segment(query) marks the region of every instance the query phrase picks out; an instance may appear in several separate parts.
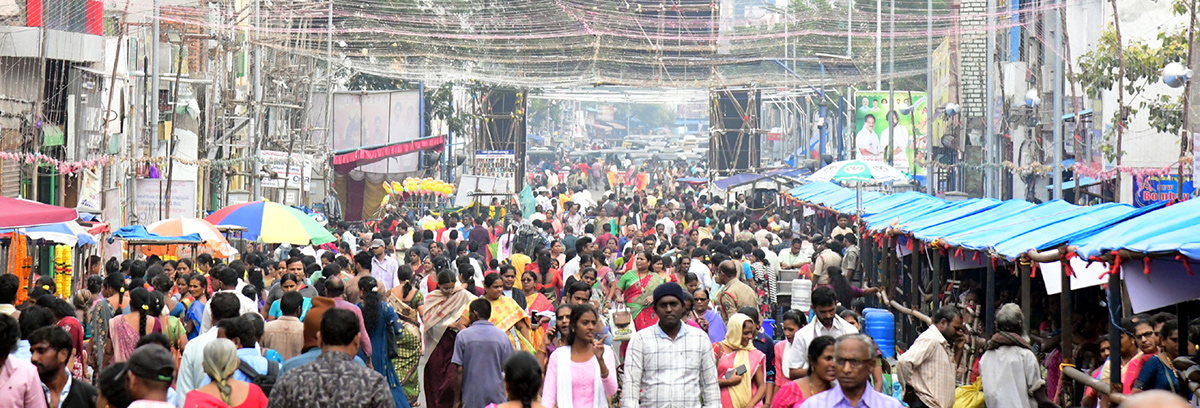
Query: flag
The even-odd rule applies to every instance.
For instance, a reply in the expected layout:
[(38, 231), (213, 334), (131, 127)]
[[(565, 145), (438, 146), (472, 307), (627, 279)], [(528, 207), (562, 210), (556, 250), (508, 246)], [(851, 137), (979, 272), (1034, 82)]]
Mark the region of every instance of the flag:
[(535, 212), (536, 200), (529, 185), (527, 183), (519, 194), (519, 200), (523, 218), (528, 218)]

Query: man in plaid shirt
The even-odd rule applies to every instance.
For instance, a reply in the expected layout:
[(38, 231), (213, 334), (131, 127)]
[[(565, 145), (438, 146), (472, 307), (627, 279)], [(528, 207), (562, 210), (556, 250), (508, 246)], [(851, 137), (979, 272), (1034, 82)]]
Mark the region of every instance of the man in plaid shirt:
[(717, 381), (715, 361), (712, 357), (712, 346), (707, 333), (699, 329), (682, 324), (684, 291), (677, 283), (663, 283), (654, 290), (652, 303), (659, 320), (657, 324), (639, 331), (632, 336), (626, 353), (621, 402), (621, 408), (647, 407), (666, 408), (702, 407), (715, 408), (720, 407), (720, 397)]

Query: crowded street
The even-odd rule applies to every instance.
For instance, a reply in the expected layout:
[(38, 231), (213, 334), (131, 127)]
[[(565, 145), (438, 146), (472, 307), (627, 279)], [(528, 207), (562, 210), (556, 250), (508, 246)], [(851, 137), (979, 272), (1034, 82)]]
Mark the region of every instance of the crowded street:
[(1200, 165), (1200, 86), (1195, 85), (1197, 1), (955, 0), (355, 0), (0, 0), (0, 408), (1200, 408), (1200, 282), (1190, 263), (1200, 263)]

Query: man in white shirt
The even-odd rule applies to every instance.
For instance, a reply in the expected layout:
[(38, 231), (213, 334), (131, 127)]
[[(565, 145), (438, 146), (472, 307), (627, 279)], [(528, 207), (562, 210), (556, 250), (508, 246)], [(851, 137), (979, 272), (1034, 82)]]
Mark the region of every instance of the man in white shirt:
[[(215, 293), (230, 293), (236, 296), (240, 304), (240, 314), (246, 314), (250, 313), (259, 314), (256, 302), (241, 294), (237, 288), (240, 281), (235, 271), (224, 265), (220, 265), (211, 269), (210, 276), (211, 285), (216, 289)], [(211, 308), (206, 307), (203, 313), (202, 321), (201, 332), (206, 332), (211, 328), (215, 326), (212, 317)]]
[(711, 270), (708, 265), (705, 258), (708, 258), (708, 252), (702, 248), (698, 247), (692, 250), (691, 255), (688, 272), (694, 274), (698, 277), (701, 287), (707, 291), (712, 287), (713, 283)]
[(888, 114), (890, 128), (881, 137), (891, 142), (892, 151), (893, 157), (892, 166), (906, 173), (913, 171), (909, 168), (909, 161), (907, 153), (911, 149), (910, 145), (911, 141), (909, 130), (907, 127), (899, 124), (899, 115), (894, 111)]
[(340, 222), (337, 226), (338, 232), (341, 240), (349, 245), (352, 252), (358, 252), (358, 244), (357, 237), (348, 228), (348, 224), (344, 222)]
[(881, 142), (880, 137), (875, 131), (876, 119), (873, 114), (867, 114), (864, 119), (864, 124), (861, 130), (856, 134), (855, 138), (857, 158), (864, 161), (884, 161), (883, 150), (884, 143)]
[[(200, 335), (188, 341), (182, 353), (176, 382), (177, 402), (179, 407), (183, 408), (188, 393), (209, 383), (209, 378), (203, 368), (203, 354), (206, 346), (218, 337), (219, 330), (213, 324), (211, 329), (202, 330)], [(240, 316), (240, 302), (232, 292), (217, 292), (213, 297), (205, 309), (205, 316), (218, 322), (225, 319), (236, 318)]]
[(654, 224), (663, 226), (661, 230), (665, 234), (669, 237), (675, 235), (675, 223), (668, 217), (666, 211), (659, 212), (659, 218)]
[(808, 344), (817, 337), (826, 335), (836, 338), (845, 334), (859, 333), (855, 327), (837, 315), (837, 303), (836, 296), (832, 288), (825, 286), (814, 288), (812, 295), (812, 304), (816, 318), (795, 334), (792, 346), (787, 348), (783, 361), (788, 378), (795, 379), (803, 377), (808, 374), (807, 350)]

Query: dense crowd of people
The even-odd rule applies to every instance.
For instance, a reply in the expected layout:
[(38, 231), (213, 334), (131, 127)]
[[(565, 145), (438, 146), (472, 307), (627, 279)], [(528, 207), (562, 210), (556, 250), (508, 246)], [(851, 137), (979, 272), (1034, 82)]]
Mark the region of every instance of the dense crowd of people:
[[(43, 277), (27, 288), (29, 301), (14, 306), (21, 283), (13, 274), (0, 275), (0, 347), (12, 352), (3, 356), (0, 407), (502, 407), (936, 407), (975, 406), (1023, 408), (1052, 406), (1061, 394), (1062, 333), (1055, 315), (1027, 334), (1024, 314), (1007, 293), (999, 297), (994, 336), (979, 338), (981, 291), (965, 282), (962, 292), (931, 314), (932, 322), (897, 359), (886, 359), (873, 338), (864, 334), (863, 307), (874, 302), (878, 282), (861, 259), (855, 227), (842, 215), (825, 232), (800, 211), (752, 207), (741, 194), (726, 200), (663, 178), (591, 194), (614, 184), (603, 163), (567, 166), (569, 177), (555, 180), (550, 169), (535, 169), (536, 209), (450, 213), (400, 207), (361, 229), (337, 224), (338, 242), (312, 247), (256, 247), (229, 263), (204, 254), (192, 259), (88, 260), (83, 287), (66, 300)], [(1178, 397), (1152, 392), (1126, 400), (1125, 406), (1169, 406), (1193, 399), (1185, 378), (1172, 365), (1180, 341), (1196, 342), (1196, 332), (1178, 327), (1171, 315), (1136, 315), (1121, 323), (1121, 372), (1125, 395), (1162, 389)], [(1106, 319), (1088, 315), (1070, 336), (1076, 365), (1108, 384)], [(813, 281), (810, 310), (791, 309), (777, 286), (785, 273)], [(1104, 393), (1083, 396), (1082, 407), (1115, 407)]]

